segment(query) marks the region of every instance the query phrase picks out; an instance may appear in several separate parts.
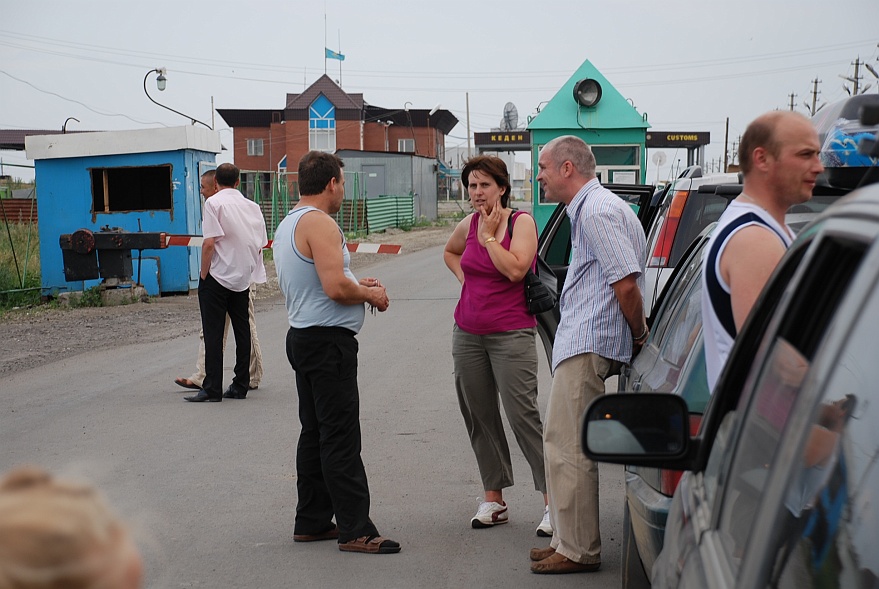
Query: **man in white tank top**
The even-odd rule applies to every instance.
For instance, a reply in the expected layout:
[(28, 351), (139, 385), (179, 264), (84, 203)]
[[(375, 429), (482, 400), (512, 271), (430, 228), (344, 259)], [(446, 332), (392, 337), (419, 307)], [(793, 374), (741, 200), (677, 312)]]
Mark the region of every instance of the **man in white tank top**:
[(816, 131), (808, 119), (796, 113), (785, 111), (773, 111), (757, 118), (747, 128), (740, 143), (739, 160), (744, 177), (743, 192), (722, 214), (708, 244), (708, 254), (703, 261), (702, 294), (703, 326), (709, 389), (713, 390), (731, 349), (732, 344), (768, 279), (793, 239), (793, 234), (784, 221), (786, 211), (792, 206), (806, 202), (811, 198), (817, 177), (823, 170), (818, 157), (820, 146)]

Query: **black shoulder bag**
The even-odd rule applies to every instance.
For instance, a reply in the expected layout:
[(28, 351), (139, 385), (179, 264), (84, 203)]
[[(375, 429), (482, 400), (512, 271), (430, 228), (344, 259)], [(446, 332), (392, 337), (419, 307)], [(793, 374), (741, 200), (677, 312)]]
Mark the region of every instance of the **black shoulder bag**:
[[(523, 280), (526, 305), (529, 313), (536, 315), (552, 310), (557, 304), (556, 292), (557, 282), (555, 275), (551, 269), (537, 256), (537, 268), (540, 275), (536, 274), (529, 268)], [(513, 235), (513, 211), (508, 218), (508, 230), (511, 240)]]

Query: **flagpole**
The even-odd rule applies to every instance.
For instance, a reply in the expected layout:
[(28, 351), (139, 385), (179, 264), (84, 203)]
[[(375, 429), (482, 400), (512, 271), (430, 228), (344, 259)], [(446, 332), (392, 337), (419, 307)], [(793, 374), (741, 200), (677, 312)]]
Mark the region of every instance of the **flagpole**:
[[(339, 86), (342, 87), (342, 61), (344, 60), (339, 60)], [(340, 36), (340, 29), (337, 30), (338, 38), (338, 51), (341, 55), (342, 53), (341, 43)]]
[(327, 40), (327, 21), (326, 4), (326, 0), (324, 3), (325, 12), (324, 17), (325, 15), (325, 25), (324, 29), (325, 35), (325, 75), (327, 74), (327, 58), (326, 54)]

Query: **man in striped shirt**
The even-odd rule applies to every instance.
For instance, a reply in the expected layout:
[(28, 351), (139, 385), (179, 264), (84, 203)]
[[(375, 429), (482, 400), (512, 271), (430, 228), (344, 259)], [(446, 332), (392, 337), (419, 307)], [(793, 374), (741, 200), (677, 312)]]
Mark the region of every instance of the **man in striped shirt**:
[(542, 574), (590, 572), (600, 568), (598, 467), (583, 455), (579, 443), (581, 416), (590, 402), (605, 391), (605, 380), (618, 372), (641, 348), (648, 334), (642, 299), (646, 253), (645, 235), (636, 215), (622, 199), (601, 186), (595, 174), (595, 158), (587, 144), (575, 136), (562, 136), (547, 143), (540, 153), (538, 180), (549, 201), (565, 203), (571, 221), (572, 257), (560, 299), (561, 318), (554, 342), (552, 367), (554, 375), (544, 428), (544, 450), (551, 522), (555, 534), (549, 547), (531, 550), (532, 572)]

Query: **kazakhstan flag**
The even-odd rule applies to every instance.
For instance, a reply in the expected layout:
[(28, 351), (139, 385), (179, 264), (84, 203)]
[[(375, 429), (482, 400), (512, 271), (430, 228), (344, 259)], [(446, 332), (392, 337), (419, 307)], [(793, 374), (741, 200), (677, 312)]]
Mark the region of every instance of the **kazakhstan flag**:
[(346, 57), (342, 54), (331, 50), (325, 47), (325, 59), (334, 59), (344, 61)]

